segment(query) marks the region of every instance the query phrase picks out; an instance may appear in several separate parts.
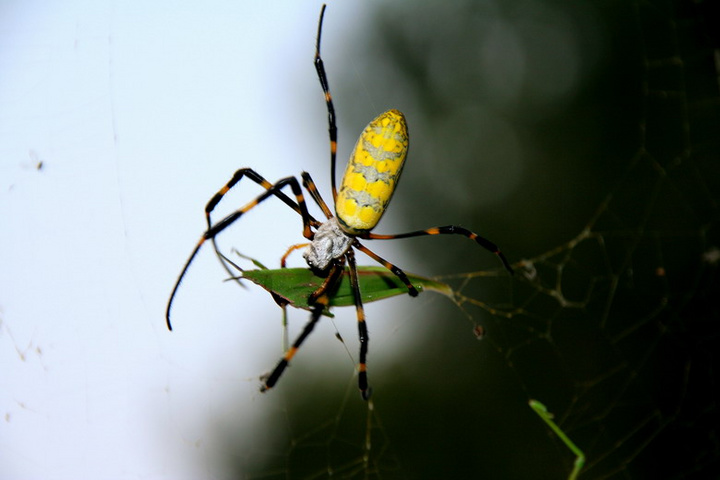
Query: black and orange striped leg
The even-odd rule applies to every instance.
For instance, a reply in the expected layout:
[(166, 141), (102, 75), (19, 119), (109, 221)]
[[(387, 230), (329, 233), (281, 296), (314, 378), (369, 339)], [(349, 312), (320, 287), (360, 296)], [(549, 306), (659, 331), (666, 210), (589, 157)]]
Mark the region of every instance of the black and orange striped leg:
[(334, 261), (330, 270), (321, 285), (313, 292), (308, 296), (308, 305), (313, 306), (318, 300), (318, 299), (324, 296), (332, 297), (336, 292), (337, 288), (339, 285), (341, 276), (344, 270), (345, 258), (343, 257)]
[(281, 268), (286, 268), (287, 259), (291, 253), (295, 251), (300, 249), (305, 248), (311, 244), (309, 243), (304, 243), (300, 244), (296, 244), (289, 247), (286, 252), (281, 258), (281, 260), (280, 264)]
[(356, 264), (353, 252), (351, 248), (346, 254), (350, 273), (351, 286), (354, 294), (354, 298), (357, 316), (359, 340), (360, 347), (358, 363), (358, 387), (364, 400), (368, 400), (371, 394), (371, 390), (368, 384), (367, 373), (367, 357), (369, 338), (367, 326), (361, 296)]
[(329, 131), (331, 155), (331, 184), (333, 201), (336, 201), (337, 193), (335, 172), (336, 166), (337, 144), (337, 128), (335, 111), (323, 62), (320, 53), (322, 26), (326, 5), (322, 5), (318, 26), (315, 57), (314, 62), (318, 76), (324, 95), (328, 112)]
[(269, 197), (277, 195), (283, 187), (289, 185), (295, 195), (302, 219), (303, 225), (303, 236), (309, 239), (313, 239), (313, 233), (311, 229), (313, 222), (308, 212), (301, 187), (298, 181), (295, 177), (290, 176), (280, 180), (265, 191), (253, 200), (241, 208), (230, 214), (215, 224), (204, 233), (203, 237), (207, 239), (212, 238), (228, 227), (240, 218), (246, 213), (257, 206)]
[[(279, 362), (270, 374), (265, 377), (261, 378), (262, 384), (259, 391), (264, 392), (274, 387), (280, 377), (287, 367), (289, 363), (305, 340), (313, 330), (317, 322), (321, 316), (323, 310), (326, 306), (321, 301), (317, 301), (311, 312), (311, 318), (293, 344), (285, 353)], [(326, 296), (319, 300), (329, 301)]]
[(288, 197), (280, 190), (286, 186), (290, 186), (296, 198), (298, 208), (302, 218), (303, 226), (303, 234), (305, 238), (312, 239), (314, 234), (311, 228), (313, 221), (307, 210), (301, 187), (298, 181), (295, 177), (287, 177), (280, 180), (265, 191), (253, 200), (241, 208), (230, 214), (209, 228), (199, 240), (183, 268), (172, 291), (166, 310), (166, 321), (168, 329), (172, 330), (170, 319), (170, 314), (173, 301), (178, 289), (187, 270), (202, 246), (208, 239), (212, 239), (219, 233), (239, 219), (246, 213), (268, 198), (274, 196), (283, 199), (277, 195), (282, 194), (286, 198)]
[[(248, 168), (244, 168), (236, 171), (228, 182), (210, 199), (205, 208), (206, 221), (208, 231), (212, 228), (211, 214), (215, 208), (226, 194), (238, 183), (244, 178), (248, 178), (254, 182), (267, 190), (272, 188), (272, 184), (259, 174), (252, 169)], [(235, 277), (235, 273), (229, 264), (226, 258), (219, 250), (215, 237), (212, 237), (211, 241), (216, 254), (221, 264), (231, 277)], [(289, 197), (282, 192), (277, 192), (276, 196), (287, 205), (298, 213), (301, 213), (297, 204)], [(236, 278), (236, 282), (240, 282), (240, 278)]]
[[(323, 294), (316, 298), (312, 306), (310, 319), (292, 345), (285, 353), (271, 373), (262, 379), (262, 384), (259, 391), (264, 392), (275, 386), (278, 380), (303, 343), (313, 330), (324, 310), (328, 306), (330, 299), (329, 291), (332, 291), (332, 287), (326, 288)], [(343, 271), (342, 264), (334, 263), (329, 273), (327, 282), (336, 284), (341, 277)]]
[(430, 235), (449, 234), (457, 234), (462, 235), (474, 241), (484, 248), (497, 256), (500, 260), (507, 271), (511, 274), (515, 273), (504, 255), (494, 243), (465, 228), (457, 226), (450, 225), (448, 226), (437, 227), (400, 234), (388, 235), (382, 235), (370, 233), (360, 236), (360, 238), (367, 239), (382, 240), (414, 237)]
[(322, 210), (327, 219), (333, 218), (333, 213), (323, 199), (309, 173), (305, 172), (302, 172), (301, 175), (303, 181), (303, 185), (310, 194), (313, 199), (318, 205)]
[[(215, 207), (218, 205), (224, 195), (228, 193), (239, 181), (246, 177), (267, 190), (271, 189), (273, 185), (252, 169), (248, 168), (244, 168), (236, 171), (231, 178), (208, 202), (205, 208), (205, 213), (209, 230), (212, 226), (210, 216)], [(301, 213), (300, 208), (292, 199), (282, 192), (277, 192), (276, 196), (286, 204), (298, 213)]]
[(369, 256), (389, 270), (395, 275), (407, 286), (409, 295), (414, 297), (418, 295), (418, 291), (412, 284), (404, 272), (398, 267), (373, 252), (356, 240), (353, 245), (356, 248), (360, 250)]

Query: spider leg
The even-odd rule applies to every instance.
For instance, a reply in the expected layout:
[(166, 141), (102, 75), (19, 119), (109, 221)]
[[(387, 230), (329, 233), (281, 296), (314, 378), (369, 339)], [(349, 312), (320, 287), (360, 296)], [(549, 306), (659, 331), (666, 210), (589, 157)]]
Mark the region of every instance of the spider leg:
[[(231, 178), (210, 200), (205, 207), (205, 213), (209, 230), (212, 226), (210, 218), (210, 214), (221, 200), (223, 196), (229, 192), (242, 178), (246, 177), (253, 181), (267, 190), (271, 189), (273, 185), (252, 169), (248, 168), (244, 168), (236, 171)], [(286, 204), (298, 213), (302, 213), (297, 204), (292, 199), (282, 192), (278, 191), (275, 195)]]
[(328, 112), (328, 116), (331, 158), (331, 184), (333, 201), (336, 201), (337, 193), (335, 173), (336, 165), (337, 143), (337, 130), (335, 110), (329, 88), (328, 80), (320, 53), (322, 26), (326, 5), (323, 4), (321, 11), (319, 20), (315, 55), (314, 62), (320, 83), (323, 91)]
[(369, 256), (389, 270), (394, 274), (407, 286), (409, 295), (414, 297), (418, 295), (418, 291), (412, 284), (404, 272), (398, 267), (373, 252), (356, 240), (353, 245), (356, 248), (360, 250)]
[(308, 243), (304, 243), (300, 244), (297, 244), (290, 246), (286, 252), (281, 258), (281, 268), (286, 268), (286, 264), (287, 258), (292, 252), (299, 249), (304, 248), (311, 244)]
[[(282, 311), (283, 340), (283, 347), (284, 351), (288, 351), (287, 328), (288, 324), (287, 319), (287, 306), (289, 302), (274, 292), (271, 291), (270, 293), (277, 304), (281, 307)], [(291, 245), (286, 252), (281, 258), (281, 268), (286, 268), (287, 257), (294, 251), (303, 248), (307, 247), (310, 243), (304, 243), (300, 244)]]
[[(322, 284), (313, 292), (308, 296), (308, 305), (314, 305), (321, 297), (326, 295), (331, 296), (334, 292), (335, 287), (339, 285), (339, 280), (335, 278), (335, 273), (332, 269), (325, 278)], [(337, 275), (341, 275), (345, 263), (345, 259), (343, 256), (342, 258), (334, 261), (332, 268), (340, 267), (341, 272)]]
[(352, 248), (346, 254), (349, 268), (351, 285), (354, 295), (357, 317), (360, 348), (358, 363), (358, 387), (364, 400), (368, 400), (371, 394), (371, 390), (368, 385), (366, 360), (368, 349), (369, 338), (359, 284), (355, 259)]
[[(274, 386), (302, 344), (313, 330), (317, 322), (320, 318), (324, 309), (328, 306), (333, 288), (326, 288), (322, 294), (313, 302), (310, 319), (292, 345), (285, 353), (271, 373), (262, 379), (261, 392), (265, 392)], [(344, 270), (342, 262), (335, 262), (332, 266), (327, 279), (325, 283), (329, 285), (337, 285), (340, 278)]]
[(323, 199), (309, 173), (305, 172), (301, 172), (301, 176), (303, 180), (303, 185), (308, 191), (313, 199), (320, 207), (328, 220), (333, 217), (332, 212)]
[(295, 177), (291, 176), (280, 180), (253, 200), (241, 208), (230, 214), (215, 224), (204, 233), (203, 238), (208, 239), (212, 238), (236, 221), (243, 215), (271, 196), (276, 196), (284, 186), (289, 185), (295, 195), (303, 222), (303, 236), (309, 239), (313, 239), (313, 233), (310, 227), (315, 224), (308, 212), (305, 200), (300, 185)]
[(494, 243), (465, 228), (457, 226), (449, 225), (450, 226), (435, 227), (422, 230), (399, 234), (389, 235), (384, 235), (369, 233), (363, 235), (359, 235), (360, 238), (378, 240), (397, 239), (430, 235), (447, 234), (457, 234), (462, 235), (474, 241), (487, 250), (495, 254), (500, 260), (507, 271), (511, 274), (515, 273), (504, 255)]
[[(282, 179), (270, 187), (264, 192), (241, 208), (230, 214), (209, 228), (199, 240), (183, 268), (172, 291), (166, 310), (166, 322), (169, 330), (172, 330), (170, 319), (170, 314), (173, 301), (175, 296), (184, 276), (195, 257), (206, 240), (211, 239), (244, 215), (247, 212), (271, 196), (277, 196), (286, 185), (290, 185), (297, 202), (297, 206), (302, 217), (303, 225), (303, 236), (312, 240), (313, 234), (311, 227), (314, 223), (308, 212), (300, 185), (297, 179), (291, 176)], [(289, 198), (283, 194), (284, 198)]]
[[(244, 178), (248, 178), (268, 191), (273, 185), (263, 177), (252, 169), (248, 168), (243, 168), (236, 171), (228, 182), (210, 199), (205, 208), (205, 213), (208, 231), (212, 228), (211, 214), (215, 208), (225, 195), (238, 183)], [(219, 250), (215, 237), (212, 237), (211, 241), (216, 254), (221, 264), (231, 277), (236, 277), (230, 265), (228, 265), (227, 260)], [(275, 195), (287, 205), (301, 215), (300, 207), (292, 199), (279, 190)], [(310, 220), (314, 221), (314, 217), (310, 216)], [(239, 283), (241, 279), (235, 279)]]

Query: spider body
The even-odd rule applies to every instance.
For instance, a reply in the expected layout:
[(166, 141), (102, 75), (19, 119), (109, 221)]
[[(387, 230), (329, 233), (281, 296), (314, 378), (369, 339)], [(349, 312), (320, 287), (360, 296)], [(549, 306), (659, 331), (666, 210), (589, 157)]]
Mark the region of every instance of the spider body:
[(359, 138), (349, 160), (335, 204), (336, 214), (341, 227), (347, 234), (358, 235), (371, 231), (377, 224), (385, 211), (397, 184), (408, 152), (409, 139), (405, 116), (397, 110), (388, 110), (369, 123)]
[(342, 258), (352, 246), (355, 236), (370, 232), (377, 224), (385, 211), (397, 184), (408, 152), (409, 140), (405, 118), (403, 114), (397, 110), (390, 110), (380, 115), (368, 124), (359, 138), (348, 162), (335, 203), (335, 216), (320, 225), (303, 256), (310, 267), (321, 271), (326, 270), (332, 261)]
[[(433, 235), (456, 234), (464, 236), (497, 256), (507, 271), (512, 274), (512, 267), (494, 243), (467, 229), (452, 225), (431, 228), (393, 235), (372, 233), (386, 209), (395, 189), (407, 155), (409, 143), (408, 131), (404, 115), (396, 110), (388, 110), (369, 123), (359, 138), (348, 163), (339, 191), (336, 187), (335, 176), (337, 141), (337, 130), (334, 107), (320, 51), (323, 16), (326, 8), (323, 4), (319, 20), (314, 63), (325, 98), (328, 114), (330, 145), (330, 168), (332, 195), (335, 207), (335, 216), (322, 198), (309, 174), (302, 171), (302, 185), (294, 175), (283, 178), (272, 184), (251, 168), (242, 168), (210, 199), (205, 208), (207, 227), (185, 264), (173, 288), (166, 310), (167, 327), (171, 330), (170, 314), (173, 301), (186, 272), (204, 243), (210, 240), (223, 267), (234, 277), (233, 265), (219, 250), (215, 240), (218, 235), (248, 212), (270, 197), (277, 198), (301, 216), (303, 228), (302, 234), (310, 242), (291, 246), (281, 260), (281, 267), (292, 250), (307, 247), (303, 255), (310, 268), (324, 278), (320, 287), (308, 297), (311, 317), (299, 336), (270, 373), (262, 378), (261, 392), (274, 386), (320, 318), (344, 273), (347, 264), (356, 310), (360, 349), (357, 366), (359, 391), (364, 399), (369, 398), (370, 390), (368, 384), (366, 363), (369, 337), (362, 300), (354, 251), (361, 251), (396, 275), (406, 286), (411, 297), (419, 293), (402, 270), (365, 247), (359, 240), (385, 240)], [(211, 219), (212, 212), (227, 192), (244, 178), (248, 178), (266, 190), (259, 196), (215, 223)], [(308, 212), (302, 188), (304, 187), (326, 217), (325, 222), (318, 221)], [(294, 200), (283, 191), (287, 187), (291, 188)]]

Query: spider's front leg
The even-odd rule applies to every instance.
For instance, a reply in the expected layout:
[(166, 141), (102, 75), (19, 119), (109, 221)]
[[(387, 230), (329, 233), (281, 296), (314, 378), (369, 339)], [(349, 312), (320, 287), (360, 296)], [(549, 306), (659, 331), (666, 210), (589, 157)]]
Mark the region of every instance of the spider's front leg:
[[(254, 170), (250, 168), (243, 168), (236, 171), (228, 182), (219, 190), (218, 190), (208, 202), (205, 208), (205, 214), (207, 226), (207, 230), (211, 230), (213, 226), (211, 215), (214, 210), (224, 197), (228, 193), (245, 177), (267, 190), (273, 189), (273, 185)], [(215, 235), (211, 239), (215, 253), (224, 269), (233, 277), (234, 273), (229, 264), (231, 264), (219, 250)], [(281, 191), (277, 191), (274, 195), (299, 214), (301, 214), (301, 210), (297, 203)], [(235, 280), (240, 284), (240, 279)]]
[(330, 300), (330, 296), (339, 281), (344, 270), (344, 261), (333, 262), (325, 281), (318, 291), (325, 287), (311, 305), (311, 314), (310, 319), (292, 345), (285, 353), (271, 373), (261, 378), (262, 384), (260, 388), (260, 392), (265, 392), (274, 386), (287, 367), (290, 361), (295, 355), (302, 344), (313, 330), (317, 322), (328, 305)]
[[(246, 213), (254, 208), (271, 196), (277, 197), (301, 214), (303, 226), (303, 236), (309, 239), (313, 238), (312, 226), (317, 223), (308, 213), (300, 185), (295, 177), (286, 177), (271, 185), (261, 194), (241, 208), (230, 214), (206, 230), (195, 246), (184, 266), (172, 290), (166, 310), (166, 322), (168, 329), (172, 330), (170, 319), (172, 304), (179, 287), (187, 271), (204, 243), (208, 240), (213, 240), (221, 232), (238, 220)], [(227, 191), (224, 187), (211, 200), (206, 208), (211, 211)], [(297, 203), (292, 202), (281, 190), (286, 186), (290, 187), (296, 199)], [(240, 172), (250, 177), (248, 173), (249, 169), (244, 169), (235, 174), (239, 177), (235, 183), (241, 178)], [(259, 179), (263, 178), (253, 172)], [(265, 187), (264, 183), (259, 183)]]

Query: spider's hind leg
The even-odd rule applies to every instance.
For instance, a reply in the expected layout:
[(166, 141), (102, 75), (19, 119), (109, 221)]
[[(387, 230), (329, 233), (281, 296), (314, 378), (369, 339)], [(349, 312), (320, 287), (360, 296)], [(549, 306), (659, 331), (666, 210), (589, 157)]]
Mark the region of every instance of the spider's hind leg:
[(510, 275), (515, 274), (509, 262), (496, 244), (472, 231), (455, 225), (450, 225), (446, 226), (436, 227), (406, 233), (387, 235), (369, 233), (360, 237), (366, 239), (384, 240), (406, 238), (432, 235), (455, 234), (462, 235), (475, 242), (488, 251), (496, 255), (502, 263), (505, 269)]

